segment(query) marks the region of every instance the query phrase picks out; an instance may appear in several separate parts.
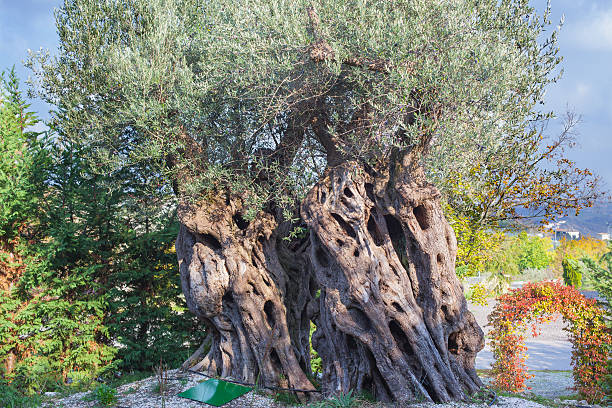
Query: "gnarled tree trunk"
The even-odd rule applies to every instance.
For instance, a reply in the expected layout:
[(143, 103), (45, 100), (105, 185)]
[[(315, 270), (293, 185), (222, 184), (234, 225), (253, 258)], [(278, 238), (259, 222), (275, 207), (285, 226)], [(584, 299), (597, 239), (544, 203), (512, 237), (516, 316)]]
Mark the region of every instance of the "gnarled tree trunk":
[[(212, 339), (208, 354), (193, 366), (208, 373), (262, 384), (311, 390), (314, 386), (306, 379), (310, 369), (308, 334), (311, 319), (318, 326), (312, 340), (323, 362), (323, 392), (329, 394), (365, 389), (381, 400), (411, 401), (423, 399), (438, 401), (458, 400), (478, 389), (481, 385), (474, 368), (475, 355), (483, 346), (483, 333), (468, 310), (461, 286), (454, 272), (456, 245), (454, 233), (442, 215), (437, 189), (426, 183), (420, 167), (397, 165), (384, 173), (378, 173), (352, 162), (346, 162), (328, 170), (326, 176), (312, 188), (302, 204), (302, 216), (309, 228), (309, 236), (303, 240), (285, 241), (289, 226), (278, 222), (279, 217), (263, 212), (250, 224), (241, 217), (242, 206), (238, 198), (214, 198), (197, 207), (181, 207), (179, 215), (182, 224), (176, 245), (183, 288), (189, 308), (204, 321)], [(318, 287), (321, 295), (315, 300), (314, 293)]]
[(240, 199), (228, 196), (211, 199), (198, 206), (184, 206), (179, 209), (181, 226), (176, 245), (183, 290), (189, 309), (204, 322), (211, 338), (210, 351), (192, 368), (216, 375), (269, 386), (289, 387), (306, 390), (315, 389), (305, 375), (309, 372), (309, 318), (306, 312), (307, 304), (311, 297), (310, 276), (308, 272), (308, 256), (304, 257), (308, 242), (289, 244), (281, 240), (284, 224), (279, 225), (273, 215), (266, 214), (249, 223), (241, 215), (242, 207)]
[(321, 287), (320, 312), (314, 319), (318, 329), (313, 336), (313, 344), (323, 361), (324, 371), (321, 383), (327, 393), (347, 392), (351, 390), (369, 390), (377, 399), (404, 401), (426, 399), (440, 402), (460, 399), (479, 388), (481, 383), (474, 369), (475, 355), (483, 346), (483, 333), (468, 310), (461, 286), (455, 274), (456, 239), (441, 210), (438, 190), (425, 182), (421, 169), (410, 165), (393, 167), (385, 174), (379, 174), (351, 162), (329, 169), (327, 174), (309, 193), (302, 206), (303, 217), (310, 229), (311, 259), (318, 283)]

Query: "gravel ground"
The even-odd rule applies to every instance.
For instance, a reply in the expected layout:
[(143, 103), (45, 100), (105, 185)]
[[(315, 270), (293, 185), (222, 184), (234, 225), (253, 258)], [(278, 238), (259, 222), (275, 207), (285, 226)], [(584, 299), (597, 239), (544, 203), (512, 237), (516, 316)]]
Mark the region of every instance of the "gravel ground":
[[(564, 323), (560, 319), (541, 326), (541, 334), (535, 338), (528, 333), (526, 342), (529, 354), (528, 365), (535, 377), (527, 381), (529, 386), (533, 388), (529, 391), (535, 395), (551, 398), (573, 394), (573, 383), (570, 364), (571, 346), (563, 329)], [(157, 391), (157, 378), (151, 377), (143, 380), (124, 385), (118, 388), (118, 408), (157, 408), (162, 406), (162, 398)], [(164, 407), (171, 408), (209, 407), (209, 405), (178, 397), (175, 395), (203, 381), (203, 377), (188, 373), (180, 373), (172, 369), (168, 374), (169, 378), (167, 395), (163, 399)], [(251, 392), (225, 405), (228, 408), (280, 408), (286, 406), (267, 396)], [(51, 398), (43, 406), (50, 408), (60, 407), (67, 408), (92, 408), (97, 406), (95, 401), (86, 401), (82, 399), (89, 393), (79, 393), (63, 398)], [(493, 407), (514, 408), (539, 408), (544, 406), (535, 402), (520, 398), (500, 397)], [(490, 329), (487, 325), (487, 316), (493, 308), (494, 300), (485, 306), (470, 304), (469, 307), (486, 334)], [(483, 408), (488, 404), (467, 403), (435, 404), (410, 404), (414, 408)], [(493, 359), (490, 350), (486, 344), (484, 350), (477, 356), (476, 365), (478, 369), (489, 369)], [(407, 405), (389, 404), (373, 404), (363, 403), (363, 408), (399, 408)], [(562, 370), (560, 371), (541, 371), (543, 370)], [(486, 384), (488, 378), (483, 378)], [(573, 406), (569, 404), (560, 406)]]
[(555, 372), (531, 371), (530, 373), (535, 376), (526, 381), (527, 387), (531, 387), (531, 390), (534, 394), (548, 398), (555, 398), (555, 397), (572, 395), (576, 393), (572, 388), (574, 387), (574, 383), (571, 371)]
[[(118, 388), (118, 399), (117, 408), (157, 408), (162, 407), (162, 397), (156, 392), (157, 386), (157, 377), (151, 377), (139, 381), (123, 385)], [(163, 401), (165, 408), (195, 408), (210, 407), (209, 405), (178, 397), (175, 395), (201, 382), (203, 377), (188, 373), (184, 374), (171, 369), (168, 373), (169, 381), (169, 390)], [(251, 392), (224, 405), (229, 408), (284, 408), (288, 405), (276, 402), (271, 397)], [(96, 401), (87, 401), (83, 399), (88, 393), (81, 392), (64, 398), (58, 397), (48, 398), (42, 407), (51, 408), (92, 408), (97, 407)], [(415, 408), (485, 408), (491, 406), (484, 403), (453, 403), (445, 404), (417, 403), (408, 405), (404, 404), (376, 404), (364, 402), (360, 407), (367, 408), (397, 408), (409, 406)], [(490, 407), (509, 408), (541, 408), (545, 406), (525, 399), (510, 397), (499, 397), (498, 402)]]
[[(550, 399), (575, 395), (577, 393), (573, 389), (574, 384), (571, 371), (556, 371), (552, 372), (540, 371), (530, 371), (530, 374), (535, 375), (526, 381), (526, 386), (529, 387), (526, 393), (535, 395)], [(481, 379), (486, 386), (492, 379), (481, 374)]]
[[(169, 370), (168, 375), (168, 389), (163, 398), (158, 391), (158, 381), (156, 377), (151, 377), (117, 387), (117, 408), (158, 408), (164, 406), (168, 408), (195, 408), (210, 407), (210, 405), (175, 396), (179, 393), (196, 385), (204, 379), (202, 376), (188, 373), (180, 373), (176, 370)], [(270, 398), (251, 392), (223, 406), (229, 408), (246, 408), (283, 407), (284, 405), (278, 404)], [(49, 408), (93, 408), (98, 406), (96, 401), (86, 401), (82, 398), (87, 396), (88, 392), (82, 392), (63, 398), (54, 398), (42, 406)]]

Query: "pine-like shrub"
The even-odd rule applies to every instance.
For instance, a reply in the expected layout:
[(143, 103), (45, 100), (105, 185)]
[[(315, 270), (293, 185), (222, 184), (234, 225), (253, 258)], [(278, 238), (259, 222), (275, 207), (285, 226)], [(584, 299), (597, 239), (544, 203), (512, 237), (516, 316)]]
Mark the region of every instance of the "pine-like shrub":
[(563, 278), (566, 285), (571, 286), (578, 288), (582, 287), (582, 280), (584, 269), (584, 264), (578, 260), (569, 258), (563, 260), (562, 264), (563, 270)]

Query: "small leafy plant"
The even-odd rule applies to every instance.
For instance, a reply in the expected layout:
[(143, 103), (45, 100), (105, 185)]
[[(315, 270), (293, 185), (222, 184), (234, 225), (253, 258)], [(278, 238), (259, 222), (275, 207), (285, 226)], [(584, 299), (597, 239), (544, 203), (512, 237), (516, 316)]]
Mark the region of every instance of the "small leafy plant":
[(310, 405), (311, 408), (352, 408), (361, 407), (364, 403), (363, 399), (349, 391), (347, 394), (342, 394), (334, 396), (332, 398)]
[(117, 390), (105, 384), (101, 384), (84, 398), (83, 399), (87, 401), (97, 401), (98, 405), (104, 407), (110, 407), (114, 406), (117, 402)]
[(471, 287), (466, 295), (466, 298), (476, 304), (483, 306), (487, 305), (487, 295), (488, 295), (486, 287), (481, 283), (476, 283)]
[(165, 406), (165, 397), (168, 390), (168, 376), (167, 372), (168, 368), (164, 363), (161, 357), (159, 364), (156, 370), (157, 384), (154, 389), (154, 392), (159, 393), (161, 397), (161, 407), (164, 408)]
[(289, 406), (295, 406), (300, 404), (300, 402), (296, 395), (291, 392), (284, 391), (280, 391), (273, 394), (272, 393), (272, 397), (275, 402), (283, 404)]

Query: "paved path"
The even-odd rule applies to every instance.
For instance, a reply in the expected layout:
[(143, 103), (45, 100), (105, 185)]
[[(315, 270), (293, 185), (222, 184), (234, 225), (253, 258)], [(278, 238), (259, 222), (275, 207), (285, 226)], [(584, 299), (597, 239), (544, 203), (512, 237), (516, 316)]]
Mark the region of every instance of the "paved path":
[[(534, 338), (529, 330), (526, 337), (527, 353), (528, 357), (527, 362), (528, 369), (534, 377), (528, 380), (526, 384), (534, 394), (549, 398), (570, 395), (576, 393), (571, 389), (574, 385), (571, 370), (571, 344), (568, 339), (567, 333), (563, 329), (565, 325), (560, 317), (558, 319), (540, 326), (541, 333)], [(468, 303), (470, 309), (485, 333), (485, 348), (477, 355), (476, 364), (476, 369), (489, 369), (494, 360), (488, 344), (487, 334), (489, 330), (487, 316), (491, 311), (495, 301), (490, 299), (488, 306), (482, 306)], [(487, 378), (483, 377), (484, 382), (489, 382)]]
[[(568, 339), (567, 334), (563, 329), (565, 325), (560, 317), (557, 320), (541, 325), (541, 334), (536, 337), (532, 336), (530, 330), (527, 334), (526, 342), (528, 358), (527, 365), (529, 370), (571, 370), (571, 344)], [(476, 369), (489, 369), (493, 361), (493, 357), (486, 335), (490, 329), (487, 325), (487, 316), (491, 311), (495, 300), (490, 300), (488, 306), (482, 306), (474, 304), (469, 304), (469, 308), (474, 315), (478, 323), (485, 332), (485, 347), (478, 355), (476, 361)]]

